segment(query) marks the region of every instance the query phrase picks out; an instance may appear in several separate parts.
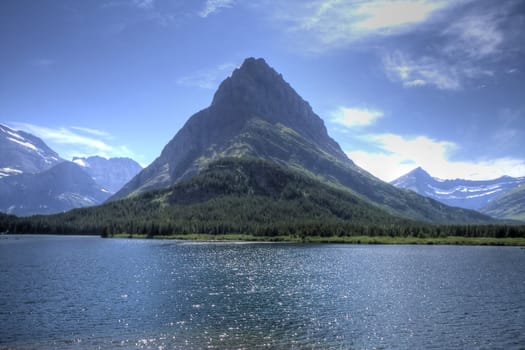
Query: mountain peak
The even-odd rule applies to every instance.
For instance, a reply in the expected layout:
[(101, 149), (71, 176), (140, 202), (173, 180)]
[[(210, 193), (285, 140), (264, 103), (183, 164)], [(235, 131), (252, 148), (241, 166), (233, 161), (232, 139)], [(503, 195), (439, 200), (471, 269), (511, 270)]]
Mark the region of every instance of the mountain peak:
[(257, 101), (257, 96), (260, 100), (263, 97), (276, 97), (271, 94), (272, 90), (280, 90), (283, 94), (285, 89), (288, 94), (292, 93), (297, 95), (288, 83), (283, 79), (282, 75), (276, 72), (273, 68), (269, 66), (263, 58), (255, 58), (251, 57), (245, 59), (241, 66), (233, 71), (232, 75), (224, 80), (220, 85), (213, 98), (212, 106), (220, 103), (225, 100), (231, 101), (233, 98), (237, 102), (241, 101), (245, 103), (249, 103)]
[(322, 144), (341, 161), (348, 161), (346, 156), (335, 142), (328, 136), (326, 128), (321, 118), (314, 113), (310, 105), (284, 80), (283, 76), (267, 64), (264, 59), (251, 57), (244, 60), (243, 64), (221, 83), (213, 99), (210, 109), (214, 114), (221, 116), (221, 123), (227, 123), (231, 125), (243, 125), (247, 121), (254, 118), (259, 118), (273, 125), (281, 124), (294, 130), (309, 140)]
[(412, 174), (420, 176), (431, 177), (431, 175), (420, 166), (419, 166), (410, 172), (410, 174)]
[(166, 146), (159, 157), (140, 173), (117, 194), (116, 198), (135, 192), (166, 187), (193, 176), (205, 167), (210, 161), (227, 156), (249, 156), (288, 163), (293, 159), (307, 168), (318, 164), (317, 157), (327, 157), (350, 166), (354, 166), (340, 147), (328, 134), (322, 119), (314, 113), (309, 104), (284, 80), (283, 76), (268, 65), (264, 59), (251, 57), (244, 60), (241, 66), (222, 82), (215, 94), (211, 105), (190, 117), (184, 126)]

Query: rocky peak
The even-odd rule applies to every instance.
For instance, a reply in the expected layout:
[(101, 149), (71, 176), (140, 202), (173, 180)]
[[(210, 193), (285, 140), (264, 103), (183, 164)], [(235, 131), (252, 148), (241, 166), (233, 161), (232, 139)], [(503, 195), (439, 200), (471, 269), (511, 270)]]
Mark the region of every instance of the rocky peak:
[(421, 167), (417, 167), (409, 173), (416, 177), (420, 177), (431, 178), (430, 174), (427, 172)]
[(222, 82), (214, 96), (211, 109), (220, 110), (226, 119), (222, 121), (232, 124), (240, 120), (231, 120), (231, 116), (245, 120), (257, 117), (274, 124), (280, 123), (295, 130), (308, 139), (321, 144), (337, 154), (339, 159), (346, 159), (338, 145), (330, 139), (323, 121), (315, 114), (307, 101), (303, 100), (291, 86), (285, 81), (283, 77), (267, 64), (264, 59), (247, 58), (239, 68), (234, 70), (231, 76)]

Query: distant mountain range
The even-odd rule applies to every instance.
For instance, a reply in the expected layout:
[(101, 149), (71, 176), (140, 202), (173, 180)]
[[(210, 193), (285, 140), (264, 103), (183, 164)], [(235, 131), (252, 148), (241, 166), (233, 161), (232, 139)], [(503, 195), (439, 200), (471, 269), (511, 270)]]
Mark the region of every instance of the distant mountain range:
[(128, 181), (142, 169), (139, 164), (130, 159), (122, 158), (116, 158), (106, 159), (101, 157), (75, 158), (73, 163), (65, 161), (39, 138), (28, 133), (14, 130), (0, 123), (0, 212), (24, 216), (39, 214), (51, 214), (65, 211), (75, 208), (100, 204), (117, 191)]
[(525, 177), (517, 178), (506, 176), (491, 180), (486, 180), (478, 181), (459, 179), (449, 180), (443, 180), (433, 177), (420, 167), (419, 167), (391, 182), (395, 187), (411, 190), (421, 195), (429, 197), (451, 206), (476, 210), (494, 217), (504, 219), (525, 219)]
[(99, 185), (80, 167), (74, 163), (65, 161), (49, 169), (37, 174), (21, 174), (0, 179), (0, 212), (22, 216), (27, 216), (37, 214), (51, 214), (85, 206), (90, 206), (103, 203), (111, 194)]
[(113, 194), (120, 190), (129, 180), (142, 170), (142, 167), (135, 161), (129, 158), (111, 158), (109, 159), (98, 156), (94, 156), (86, 158), (76, 157), (72, 161), (80, 166), (92, 177), (94, 181)]

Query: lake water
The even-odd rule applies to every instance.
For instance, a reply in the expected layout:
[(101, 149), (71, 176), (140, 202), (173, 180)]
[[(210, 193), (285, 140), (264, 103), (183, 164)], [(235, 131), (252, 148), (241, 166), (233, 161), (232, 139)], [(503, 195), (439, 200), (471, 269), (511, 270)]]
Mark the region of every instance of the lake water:
[(200, 349), (204, 348), (235, 349), (243, 348), (302, 349), (525, 349), (525, 250), (514, 247), (308, 245), (286, 244), (209, 243), (149, 240), (103, 239), (96, 237), (25, 236), (2, 236), (0, 240), (0, 349), (109, 349)]

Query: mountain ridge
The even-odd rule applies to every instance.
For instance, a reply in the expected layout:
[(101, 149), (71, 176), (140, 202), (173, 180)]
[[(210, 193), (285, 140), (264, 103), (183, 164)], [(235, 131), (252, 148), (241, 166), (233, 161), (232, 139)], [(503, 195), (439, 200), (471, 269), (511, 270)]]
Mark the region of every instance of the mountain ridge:
[(6, 177), (0, 179), (0, 211), (9, 214), (14, 214), (20, 216), (27, 216), (37, 214), (53, 214), (80, 207), (97, 205), (106, 200), (110, 194), (99, 185), (79, 166), (72, 162), (64, 161), (45, 171), (35, 174), (22, 174)]
[[(485, 208), (498, 199), (523, 184), (525, 184), (525, 177), (519, 178), (514, 178), (506, 175), (490, 180), (476, 180), (454, 179), (443, 180), (433, 177), (423, 169), (419, 167), (391, 182), (391, 184), (397, 187), (411, 190), (417, 193), (434, 199), (448, 205), (481, 211), (487, 213)], [(498, 218), (509, 218), (497, 215)]]
[(80, 166), (100, 185), (106, 189), (112, 194), (116, 193), (119, 190), (134, 176), (139, 172), (142, 168), (137, 162), (130, 158), (124, 157), (105, 158), (100, 156), (91, 156), (89, 157), (75, 157), (71, 160)]

